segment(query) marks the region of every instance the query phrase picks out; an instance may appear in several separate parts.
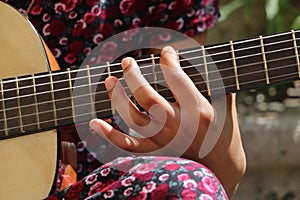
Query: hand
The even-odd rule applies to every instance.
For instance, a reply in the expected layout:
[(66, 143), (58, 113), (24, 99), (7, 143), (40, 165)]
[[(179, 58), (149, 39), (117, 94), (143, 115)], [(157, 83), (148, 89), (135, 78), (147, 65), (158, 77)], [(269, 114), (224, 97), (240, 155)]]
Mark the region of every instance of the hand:
[[(122, 68), (124, 72), (124, 77), (137, 102), (146, 110), (148, 114), (141, 112), (127, 96), (123, 88), (118, 79), (114, 77), (110, 77), (106, 79), (105, 83), (112, 105), (118, 112), (126, 124), (132, 129), (145, 137), (141, 138), (133, 137), (116, 130), (104, 121), (99, 119), (95, 119), (90, 122), (90, 126), (95, 132), (109, 140), (113, 144), (120, 148), (133, 153), (142, 153), (151, 152), (157, 155), (167, 155), (184, 157), (202, 163), (212, 170), (220, 180), (229, 196), (232, 194), (237, 184), (245, 172), (245, 156), (241, 141), (236, 113), (234, 96), (230, 94), (227, 97), (227, 109), (225, 123), (219, 130), (213, 122), (216, 121), (218, 113), (205, 97), (198, 91), (194, 84), (182, 70), (178, 61), (176, 53), (171, 47), (165, 47), (161, 53), (160, 66), (167, 84), (174, 96), (176, 101), (172, 103), (166, 100), (154, 90), (141, 74), (138, 66), (134, 59), (130, 58), (126, 58), (122, 60)], [(199, 156), (200, 149), (205, 137), (210, 130), (216, 130), (220, 132), (219, 137), (212, 149), (205, 157), (201, 158)]]

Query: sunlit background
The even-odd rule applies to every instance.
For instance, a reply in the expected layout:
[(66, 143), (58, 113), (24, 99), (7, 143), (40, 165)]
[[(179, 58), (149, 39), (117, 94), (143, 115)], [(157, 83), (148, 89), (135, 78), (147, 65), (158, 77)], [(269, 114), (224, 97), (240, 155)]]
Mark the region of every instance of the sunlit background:
[[(250, 200), (296, 200), (300, 199), (300, 82), (296, 81), (265, 88), (254, 90), (238, 92), (237, 96), (238, 110), (241, 130), (248, 162), (248, 167), (246, 175), (233, 199)], [(260, 35), (265, 35), (300, 29), (300, 0), (221, 0), (221, 17), (219, 22), (213, 29), (209, 31), (208, 44), (213, 44), (233, 40), (238, 40), (256, 37)]]

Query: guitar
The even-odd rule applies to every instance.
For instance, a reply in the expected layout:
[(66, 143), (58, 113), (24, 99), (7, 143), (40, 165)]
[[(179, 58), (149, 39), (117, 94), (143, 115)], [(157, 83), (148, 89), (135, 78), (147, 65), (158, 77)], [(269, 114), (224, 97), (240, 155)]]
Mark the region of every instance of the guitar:
[[(56, 166), (58, 153), (57, 146), (58, 142), (56, 128), (62, 126), (82, 122), (86, 122), (95, 117), (103, 118), (112, 116), (113, 112), (111, 108), (110, 101), (106, 93), (103, 81), (107, 76), (112, 75), (122, 77), (120, 63), (108, 64), (97, 66), (87, 66), (83, 68), (60, 70), (42, 40), (29, 22), (13, 8), (1, 2), (0, 7), (1, 30), (0, 35), (1, 44), (0, 55), (1, 77), (0, 88), (0, 157), (2, 161), (0, 167), (1, 174), (0, 185), (0, 199), (42, 199), (48, 195), (55, 179)], [(300, 31), (296, 30), (267, 36), (207, 46), (197, 49), (182, 50), (178, 52), (179, 57), (185, 54), (185, 59), (180, 59), (181, 66), (202, 93), (207, 96), (219, 95), (225, 92), (236, 92), (300, 79), (300, 64), (299, 60), (300, 44)], [(138, 60), (141, 66), (142, 72), (147, 79), (155, 81), (154, 88), (166, 98), (172, 100), (172, 95), (168, 89), (162, 86), (164, 81), (159, 66), (159, 56), (152, 55), (148, 58)], [(199, 68), (195, 69), (194, 65), (189, 64), (191, 60), (199, 60)], [(222, 81), (222, 88), (214, 82)], [(79, 88), (84, 94), (73, 92)], [(217, 66), (217, 70), (211, 70), (212, 65)], [(215, 79), (215, 74), (220, 75), (221, 79)]]

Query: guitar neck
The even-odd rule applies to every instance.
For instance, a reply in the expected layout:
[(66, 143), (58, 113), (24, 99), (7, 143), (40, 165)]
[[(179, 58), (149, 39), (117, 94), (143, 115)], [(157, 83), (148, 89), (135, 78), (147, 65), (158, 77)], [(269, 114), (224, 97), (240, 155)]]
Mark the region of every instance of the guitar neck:
[[(112, 116), (110, 101), (105, 90), (104, 81), (110, 75), (118, 77), (125, 84), (120, 63), (107, 63), (99, 66), (86, 66), (78, 68), (37, 74), (0, 80), (1, 93), (0, 112), (0, 137), (4, 139), (75, 123), (84, 122), (96, 117), (103, 118)], [(191, 49), (179, 51), (178, 56), (181, 66), (202, 93), (206, 96), (220, 95), (225, 93), (257, 88), (300, 79), (300, 64), (299, 60), (300, 44), (300, 30), (288, 32), (250, 39), (208, 46), (204, 46), (199, 49)], [(166, 98), (172, 100), (172, 95), (166, 86), (159, 64), (159, 55), (151, 55), (150, 57), (137, 59), (141, 72), (157, 91)], [(125, 88), (129, 93), (129, 88)]]

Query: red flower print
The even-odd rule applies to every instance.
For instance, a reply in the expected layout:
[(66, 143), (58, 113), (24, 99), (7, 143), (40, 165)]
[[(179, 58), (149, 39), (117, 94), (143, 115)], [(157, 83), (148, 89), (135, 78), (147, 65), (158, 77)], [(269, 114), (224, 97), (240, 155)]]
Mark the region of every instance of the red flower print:
[(216, 193), (218, 190), (217, 184), (209, 177), (204, 177), (202, 180), (202, 182), (198, 183), (198, 189), (201, 189), (210, 193)]
[(92, 174), (88, 176), (87, 176), (85, 180), (85, 182), (87, 185), (92, 184), (97, 180), (97, 174)]
[(135, 173), (134, 176), (138, 179), (143, 182), (146, 181), (148, 181), (152, 179), (154, 175), (154, 172), (150, 172), (146, 173)]
[(127, 15), (131, 15), (135, 13), (136, 9), (134, 6), (135, 6), (134, 4), (135, 0), (122, 0), (120, 4), (120, 9), (122, 14)]
[[(110, 6), (105, 10), (100, 11), (102, 12), (101, 15), (102, 17), (105, 17), (106, 20), (107, 19), (113, 19), (117, 18), (118, 14), (118, 11), (116, 7), (114, 6)], [(102, 18), (103, 20), (105, 18)], [(103, 12), (103, 16), (102, 14)]]
[(77, 53), (81, 52), (83, 50), (84, 46), (85, 45), (81, 42), (79, 41), (73, 41), (75, 42), (71, 42), (69, 46), (69, 48), (70, 52)]
[(114, 194), (114, 191), (113, 190), (110, 190), (106, 191), (107, 192), (103, 195), (104, 197), (105, 198), (112, 198)]
[(51, 18), (49, 14), (47, 13), (46, 12), (43, 16), (42, 20), (44, 21), (42, 22), (46, 22), (50, 20)]
[(130, 187), (125, 190), (124, 191), (123, 195), (124, 193), (124, 196), (130, 196), (132, 194), (133, 190), (133, 189), (134, 188)]
[(168, 180), (169, 176), (169, 174), (162, 174), (159, 178), (160, 181), (163, 182), (167, 180)]
[(182, 173), (182, 174), (177, 175), (177, 179), (180, 181), (184, 181), (190, 179), (190, 175), (186, 173)]
[(96, 18), (96, 15), (94, 13), (90, 12), (89, 12), (85, 14), (83, 19), (85, 19), (83, 20), (87, 23), (85, 24), (90, 24), (94, 22)]
[(88, 27), (84, 29), (83, 34), (84, 37), (88, 39), (93, 37), (95, 34), (96, 30), (94, 26), (88, 26)]
[(67, 192), (65, 198), (68, 199), (76, 200), (79, 199), (80, 195), (80, 193), (84, 187), (84, 183), (80, 181), (81, 182), (78, 182), (72, 185)]
[(77, 59), (76, 54), (74, 53), (68, 53), (64, 58), (65, 62), (69, 64), (73, 64)]
[(113, 32), (113, 28), (111, 24), (106, 23), (102, 23), (102, 25), (101, 23), (98, 30), (100, 34), (101, 33), (105, 38), (109, 37), (112, 33)]
[(152, 181), (151, 181), (147, 183), (146, 184), (143, 188), (142, 191), (146, 193), (149, 193), (153, 191), (156, 187), (156, 183)]
[(87, 0), (86, 2), (87, 6), (92, 7), (97, 4), (98, 0)]
[(98, 34), (94, 36), (93, 41), (95, 44), (100, 44), (103, 40), (103, 35), (102, 34)]
[(165, 167), (166, 170), (170, 171), (174, 171), (179, 169), (180, 167), (181, 166), (175, 163), (170, 163), (172, 164), (167, 164)]
[(40, 5), (36, 5), (32, 7), (30, 13), (33, 15), (37, 15), (41, 14), (41, 13), (43, 9)]
[(214, 200), (214, 198), (207, 194), (201, 194), (200, 196), (200, 200)]
[(64, 4), (60, 3), (56, 3), (54, 6), (54, 9), (55, 13), (59, 14), (65, 11), (66, 7)]
[(70, 12), (68, 16), (70, 20), (71, 19), (75, 19), (76, 18), (78, 14), (76, 12), (72, 11), (73, 12)]
[(61, 3), (65, 5), (65, 12), (68, 12), (73, 11), (74, 7), (75, 9), (76, 4), (76, 0), (60, 0)]
[(110, 168), (105, 168), (100, 171), (101, 176), (107, 176), (110, 172)]
[(66, 28), (66, 24), (62, 21), (54, 19), (50, 22), (48, 29), (49, 27), (49, 33), (53, 36), (57, 37), (61, 35), (61, 34), (65, 32)]
[(54, 57), (57, 58), (61, 55), (61, 50), (59, 48), (55, 48), (51, 51)]
[(158, 186), (157, 186), (151, 194), (151, 199), (166, 199), (167, 196), (169, 191), (169, 185), (166, 183), (163, 184)]
[(193, 171), (197, 169), (195, 166), (191, 165), (185, 165), (184, 168), (189, 171)]
[(127, 187), (128, 186), (132, 184), (132, 183), (135, 179), (135, 177), (133, 176), (129, 176), (131, 177), (128, 177), (121, 181), (121, 183), (122, 185)]
[(90, 196), (99, 192), (105, 187), (107, 186), (101, 182), (98, 182), (96, 183), (92, 186), (90, 187), (90, 191), (88, 193), (89, 197)]
[(164, 27), (170, 29), (175, 30), (179, 30), (183, 27), (184, 23), (183, 19), (179, 18), (181, 19), (179, 19), (176, 21), (171, 21), (167, 23), (166, 23)]
[(143, 2), (145, 1), (137, 0), (122, 0), (120, 4), (120, 10), (122, 14), (127, 15), (132, 15), (138, 10), (139, 10), (143, 8), (145, 3)]
[(181, 193), (181, 198), (184, 199), (196, 199), (197, 196), (196, 191), (195, 191), (191, 189), (184, 189)]
[(85, 27), (86, 29), (86, 24), (83, 20), (79, 20), (74, 26), (74, 29), (72, 31), (72, 36), (75, 37), (79, 37), (83, 34)]

